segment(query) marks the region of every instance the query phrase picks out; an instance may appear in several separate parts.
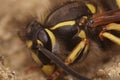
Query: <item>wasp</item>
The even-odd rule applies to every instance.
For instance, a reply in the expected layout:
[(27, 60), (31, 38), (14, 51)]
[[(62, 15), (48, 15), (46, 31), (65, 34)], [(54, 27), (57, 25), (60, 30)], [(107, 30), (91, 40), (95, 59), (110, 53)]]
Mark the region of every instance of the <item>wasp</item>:
[(120, 8), (119, 0), (105, 0), (107, 1), (99, 0), (101, 7), (97, 4), (97, 0), (95, 1), (90, 0), (86, 0), (84, 1), (74, 1), (68, 2), (59, 7), (50, 13), (46, 19), (43, 25), (36, 21), (36, 20), (31, 22), (25, 29), (26, 39), (27, 44), (33, 51), (33, 57), (37, 62), (41, 62), (40, 61), (44, 64), (43, 69), (43, 70), (47, 68), (44, 67), (51, 67), (49, 66), (55, 64), (58, 66), (54, 73), (46, 80), (54, 80), (64, 71), (68, 72), (68, 73), (77, 78), (80, 80), (91, 80), (85, 76), (81, 75), (70, 67), (69, 66), (75, 63), (79, 63), (80, 65), (80, 62), (85, 60), (89, 53), (91, 45), (91, 40), (98, 44), (102, 51), (109, 49), (106, 47), (116, 44), (120, 47), (120, 23), (119, 25), (120, 19), (120, 11), (119, 6)]

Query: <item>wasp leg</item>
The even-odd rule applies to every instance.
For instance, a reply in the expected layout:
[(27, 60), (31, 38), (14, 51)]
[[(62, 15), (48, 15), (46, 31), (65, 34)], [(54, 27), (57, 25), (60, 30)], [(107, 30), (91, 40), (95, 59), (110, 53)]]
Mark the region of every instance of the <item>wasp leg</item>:
[(110, 33), (106, 32), (102, 32), (104, 33), (100, 33), (100, 36), (103, 38), (104, 37), (110, 40), (119, 45), (120, 45), (120, 38), (119, 38), (115, 36)]
[[(67, 58), (67, 60), (66, 58), (64, 64), (66, 65), (70, 65), (72, 63), (77, 59), (80, 57), (78, 56), (82, 54), (81, 60), (83, 60), (86, 56), (86, 54), (88, 51), (89, 44), (87, 38), (86, 40), (86, 35), (84, 31), (82, 29), (79, 34), (77, 36), (82, 39), (82, 41), (78, 43), (78, 44), (73, 50)], [(46, 80), (56, 80), (56, 78), (61, 74), (59, 73), (63, 72), (63, 69), (59, 68), (58, 68), (51, 77)], [(85, 79), (80, 79), (83, 80), (87, 80)]]
[(88, 49), (87, 39), (85, 39), (81, 41), (73, 50), (70, 54), (65, 61), (65, 64), (68, 65), (74, 62), (79, 56), (80, 54), (81, 56), (81, 53), (83, 58), (86, 54)]
[(81, 30), (79, 34), (77, 36), (82, 39), (82, 41), (78, 43), (78, 44), (73, 50), (70, 54), (65, 61), (67, 63), (65, 64), (70, 64), (74, 62), (75, 60), (79, 58), (80, 54), (82, 57), (78, 60), (83, 60), (87, 54), (89, 45), (89, 42), (87, 38), (86, 39), (86, 34), (84, 30)]
[[(67, 58), (67, 60), (66, 58), (64, 64), (66, 65), (70, 65), (72, 63), (78, 58), (81, 53), (84, 55), (82, 55), (84, 58), (81, 58), (82, 61), (84, 59), (88, 50), (88, 43), (86, 46), (86, 41), (88, 40), (85, 39), (81, 41), (75, 48), (72, 52)], [(59, 76), (62, 71), (63, 73), (63, 69), (59, 68), (52, 74), (54, 75), (49, 76), (51, 77), (46, 80), (57, 80), (55, 79), (59, 77), (57, 76)], [(88, 80), (86, 79), (80, 79), (83, 80)]]
[(87, 44), (84, 49), (82, 57), (81, 56), (80, 61), (83, 61), (87, 55), (88, 53), (89, 46), (89, 42), (86, 38), (86, 42)]
[[(83, 76), (82, 76), (78, 73), (70, 68), (69, 66), (64, 64), (64, 62), (62, 61), (57, 56), (49, 51), (50, 51), (43, 47), (45, 47), (39, 46), (39, 50), (44, 53), (47, 57), (53, 60), (54, 63), (56, 63), (58, 66), (60, 66), (61, 68), (57, 69), (57, 71), (55, 73), (53, 73), (54, 74), (47, 79), (47, 80), (56, 80), (56, 78), (59, 76), (59, 74), (64, 70), (65, 71), (76, 77), (76, 78), (78, 78), (79, 80), (91, 80)], [(61, 69), (61, 68), (63, 68)], [(58, 71), (58, 72), (57, 72)]]
[(105, 29), (106, 30), (111, 30), (120, 31), (120, 24), (114, 23), (110, 23), (112, 24), (108, 24)]
[(99, 35), (102, 40), (103, 38), (103, 37), (108, 39), (117, 44), (120, 45), (120, 38), (108, 32), (105, 31), (109, 31), (112, 30), (116, 31), (120, 31), (120, 24), (114, 23), (110, 23), (112, 24), (108, 24), (100, 34), (101, 35)]

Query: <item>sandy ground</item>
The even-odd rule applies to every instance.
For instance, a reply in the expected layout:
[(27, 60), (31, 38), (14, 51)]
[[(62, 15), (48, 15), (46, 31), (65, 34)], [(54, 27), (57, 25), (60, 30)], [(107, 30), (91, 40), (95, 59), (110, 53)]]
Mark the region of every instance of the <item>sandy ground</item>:
[[(30, 53), (31, 53), (29, 49), (27, 49), (25, 45), (20, 39), (18, 36), (18, 31), (24, 27), (25, 27), (27, 23), (33, 19), (36, 16), (41, 23), (44, 21), (45, 16), (49, 13), (49, 9), (50, 9), (61, 2), (58, 0), (56, 2), (53, 0), (14, 0), (0, 0), (0, 80), (45, 80), (45, 76), (43, 74), (40, 69), (40, 65), (36, 64), (31, 57)], [(97, 72), (97, 78), (93, 80), (120, 80), (120, 55), (116, 55), (118, 56), (111, 57), (113, 58), (107, 63), (103, 65), (102, 66)], [(68, 76), (69, 80), (75, 80), (73, 79)], [(65, 1), (67, 0), (62, 0)], [(120, 53), (119, 51), (118, 53)]]

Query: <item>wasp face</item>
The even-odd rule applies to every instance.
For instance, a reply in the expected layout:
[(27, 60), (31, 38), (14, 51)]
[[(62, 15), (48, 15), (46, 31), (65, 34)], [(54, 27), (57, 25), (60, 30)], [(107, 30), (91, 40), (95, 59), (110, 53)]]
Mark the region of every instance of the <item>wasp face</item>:
[[(87, 78), (82, 76), (75, 71), (71, 68), (68, 66), (74, 64), (75, 62), (81, 64), (86, 58), (89, 52), (92, 54), (91, 51), (96, 52), (94, 51), (93, 51), (91, 47), (94, 42), (98, 48), (101, 48), (99, 50), (103, 50), (98, 52), (99, 53), (101, 53), (108, 49), (107, 46), (113, 45), (113, 43), (120, 45), (120, 38), (118, 37), (120, 29), (119, 24), (120, 23), (115, 23), (120, 21), (120, 10), (113, 10), (102, 13), (98, 13), (101, 11), (98, 11), (99, 6), (95, 5), (95, 3), (91, 1), (72, 1), (74, 2), (70, 2), (58, 8), (52, 12), (51, 13), (46, 19), (44, 23), (44, 25), (42, 25), (36, 21), (30, 24), (26, 29), (26, 34), (28, 45), (35, 53), (34, 57), (36, 61), (37, 60), (41, 60), (43, 64), (47, 65), (45, 66), (43, 66), (43, 70), (47, 69), (45, 67), (50, 65), (54, 63), (58, 65), (58, 66), (62, 68), (58, 68), (55, 72), (48, 80), (55, 80), (60, 73), (64, 70), (77, 78), (83, 80), (90, 80)], [(102, 0), (101, 3), (103, 3)], [(107, 1), (106, 4), (108, 4)], [(61, 56), (65, 55), (64, 56), (64, 57)], [(63, 45), (62, 47), (60, 46)], [(97, 48), (95, 49), (98, 50)], [(63, 51), (65, 50), (66, 52)]]

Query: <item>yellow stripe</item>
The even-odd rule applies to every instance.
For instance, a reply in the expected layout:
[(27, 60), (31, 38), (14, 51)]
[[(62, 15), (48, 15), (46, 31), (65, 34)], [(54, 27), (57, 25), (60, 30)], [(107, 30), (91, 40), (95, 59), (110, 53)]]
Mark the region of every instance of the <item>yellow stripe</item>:
[(116, 0), (116, 3), (120, 9), (120, 0)]
[(103, 32), (105, 33), (102, 33), (102, 37), (103, 36), (108, 39), (119, 45), (120, 45), (120, 38), (117, 37), (107, 32)]
[(68, 25), (73, 25), (77, 22), (73, 21), (66, 21), (64, 22), (58, 23), (58, 24), (50, 28), (52, 30), (54, 30), (61, 27)]
[(44, 46), (42, 42), (40, 40), (36, 40), (38, 41), (36, 42), (42, 46)]
[(85, 45), (85, 41), (84, 40), (82, 41), (75, 47), (66, 60), (66, 62), (69, 62), (66, 64), (69, 64), (73, 62), (74, 62), (75, 59), (79, 56)]
[[(86, 36), (84, 29), (83, 31), (82, 29), (78, 35), (80, 38), (85, 39), (83, 40), (75, 47), (66, 60), (66, 64), (70, 64), (70, 63), (74, 62), (75, 59), (80, 55), (82, 50), (84, 49), (86, 42), (85, 40)], [(86, 52), (87, 48), (87, 46), (85, 50), (84, 52)]]
[(78, 35), (81, 39), (85, 39), (86, 38), (86, 34), (84, 30), (81, 30), (79, 34)]
[(88, 10), (92, 11), (90, 12), (94, 14), (96, 13), (96, 9), (95, 6), (89, 3), (85, 5), (90, 9)]
[(52, 46), (52, 48), (54, 48), (56, 41), (54, 34), (49, 30), (47, 29), (45, 29), (49, 36), (51, 40)]
[(112, 23), (110, 25), (109, 23), (106, 27), (106, 30), (113, 30), (120, 31), (120, 24)]
[(33, 44), (34, 43), (30, 40), (26, 42), (28, 48), (31, 48)]

